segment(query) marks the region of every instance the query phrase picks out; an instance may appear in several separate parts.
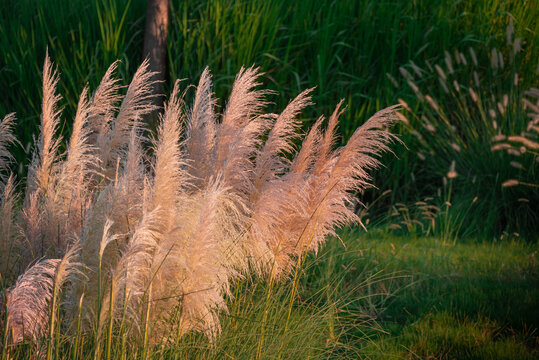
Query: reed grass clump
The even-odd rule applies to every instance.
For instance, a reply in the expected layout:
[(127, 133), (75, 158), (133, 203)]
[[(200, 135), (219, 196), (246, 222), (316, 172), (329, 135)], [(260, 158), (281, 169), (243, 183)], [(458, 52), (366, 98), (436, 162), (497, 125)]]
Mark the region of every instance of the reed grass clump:
[[(154, 111), (151, 75), (144, 61), (122, 97), (118, 80), (114, 78), (117, 63), (112, 64), (91, 98), (86, 87), (82, 92), (73, 124), (73, 132), (64, 152), (60, 152), (62, 140), (57, 134), (60, 118), (56, 88), (59, 77), (47, 55), (43, 73), (43, 100), (40, 135), (37, 139), (25, 189), (18, 207), (12, 177), (8, 178), (2, 198), (2, 229), (8, 225), (18, 230), (2, 233), (2, 246), (12, 249), (12, 255), (2, 266), (2, 280), (9, 286), (5, 291), (4, 345), (46, 337), (47, 358), (57, 347), (55, 333), (59, 329), (76, 334), (74, 346), (80, 342), (79, 335), (93, 333), (98, 344), (95, 357), (104, 351), (110, 354), (113, 334), (139, 339), (147, 347), (197, 332), (214, 341), (221, 332), (220, 315), (228, 310), (227, 299), (234, 298), (230, 285), (248, 276), (273, 284), (291, 278), (297, 280), (305, 255), (318, 250), (338, 226), (361, 221), (353, 210), (354, 192), (366, 189), (371, 179), (369, 172), (380, 165), (378, 157), (396, 137), (386, 130), (396, 118), (396, 107), (390, 107), (377, 113), (355, 132), (345, 146), (336, 147), (338, 119), (344, 110), (340, 102), (323, 130), (324, 117), (320, 117), (304, 138), (300, 131), (299, 113), (311, 103), (310, 89), (302, 92), (279, 114), (264, 113), (268, 91), (259, 88), (262, 73), (256, 67), (242, 68), (236, 77), (230, 96), (222, 114), (218, 114), (209, 69), (203, 71), (192, 105), (185, 104), (185, 91), (176, 83), (161, 115), (156, 135), (149, 134), (142, 118)], [(15, 140), (10, 132), (14, 119), (10, 114), (2, 123), (0, 130), (1, 161), (10, 158), (4, 149)], [(290, 305), (291, 310), (295, 292), (291, 292)], [(299, 151), (294, 144), (302, 139)], [(9, 281), (20, 274), (16, 283)]]
[(512, 20), (509, 16), (509, 24), (501, 44), (490, 49), (480, 48), (457, 49), (445, 52), (441, 61), (434, 63), (427, 62), (421, 67), (413, 62), (400, 68), (401, 75), (414, 95), (413, 101), (419, 104), (414, 110), (402, 99), (405, 116), (401, 116), (413, 136), (409, 146), (417, 150), (415, 159), (420, 165), (415, 175), (421, 178), (425, 188), (423, 192), (431, 195), (436, 194), (438, 210), (438, 229), (452, 237), (465, 234), (477, 236), (498, 236), (504, 232), (521, 232), (531, 239), (535, 237), (539, 221), (536, 204), (539, 200), (537, 181), (539, 147), (537, 121), (537, 92), (536, 88), (522, 89), (522, 70), (526, 68), (525, 55), (521, 38), (515, 37)]

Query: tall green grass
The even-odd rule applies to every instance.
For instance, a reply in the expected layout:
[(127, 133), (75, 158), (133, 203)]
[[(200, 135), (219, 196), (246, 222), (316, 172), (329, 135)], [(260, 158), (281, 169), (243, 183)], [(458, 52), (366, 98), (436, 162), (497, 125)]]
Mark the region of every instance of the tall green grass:
[[(529, 80), (539, 81), (539, 73), (528, 72), (526, 55), (535, 51), (535, 44), (526, 44), (522, 51), (522, 38), (515, 37), (511, 18), (502, 40), (490, 49), (483, 46), (460, 49), (456, 47), (444, 52), (443, 59), (417, 64), (412, 61), (400, 69), (402, 79), (413, 92), (406, 100), (418, 104), (414, 110), (403, 100), (408, 132), (413, 137), (407, 142), (414, 152), (405, 154), (419, 164), (416, 174), (424, 188), (419, 191), (424, 196), (435, 194), (439, 208), (438, 229), (450, 236), (463, 235), (495, 236), (504, 232), (522, 232), (531, 239), (537, 234), (539, 193), (538, 169), (539, 159), (539, 120), (534, 107), (538, 96), (534, 91), (528, 92)], [(520, 182), (520, 186), (508, 186), (513, 180)]]
[[(21, 165), (18, 170), (20, 176), (26, 172), (22, 165), (28, 164), (31, 156), (30, 146), (33, 134), (37, 134), (41, 102), (40, 74), (47, 47), (57, 65), (64, 68), (59, 86), (64, 98), (62, 105), (69, 118), (74, 116), (79, 95), (84, 85), (88, 83), (92, 89), (96, 88), (100, 80), (111, 63), (118, 59), (122, 60), (118, 71), (122, 78), (130, 78), (140, 63), (145, 5), (143, 1), (134, 1), (121, 2), (110, 0), (91, 2), (80, 1), (50, 2), (23, 1), (3, 1), (0, 5), (1, 20), (0, 43), (3, 49), (0, 53), (0, 81), (4, 89), (0, 109), (0, 113), (17, 112), (17, 127), (16, 135), (24, 148), (14, 152), (17, 162)], [(62, 129), (64, 134), (70, 132), (70, 124), (63, 124)]]
[[(330, 113), (332, 104), (344, 97), (348, 106), (341, 125), (344, 140), (374, 111), (397, 102), (399, 98), (405, 99), (414, 111), (421, 111), (421, 103), (398, 70), (412, 61), (423, 68), (426, 62), (444, 64), (444, 50), (466, 52), (469, 47), (476, 49), (480, 67), (488, 65), (491, 47), (502, 48), (509, 19), (513, 18), (515, 37), (521, 38), (522, 52), (517, 62), (490, 77), (486, 94), (511, 94), (511, 103), (518, 97), (504, 77), (510, 76), (516, 67), (520, 77), (519, 92), (537, 85), (538, 25), (539, 9), (529, 0), (516, 2), (488, 1), (459, 2), (449, 1), (303, 1), (291, 3), (287, 1), (172, 1), (171, 21), (168, 45), (168, 78), (197, 78), (207, 64), (214, 73), (215, 90), (219, 98), (226, 98), (230, 81), (242, 65), (259, 64), (266, 74), (268, 86), (279, 93), (274, 99), (275, 109), (281, 108), (302, 89), (315, 86), (316, 107), (304, 114), (306, 126), (314, 120), (314, 114)], [(142, 0), (85, 2), (78, 0), (58, 3), (8, 0), (0, 4), (2, 29), (0, 33), (0, 82), (10, 89), (0, 100), (0, 114), (16, 110), (18, 117), (17, 135), (24, 148), (15, 151), (19, 176), (24, 176), (33, 134), (37, 129), (40, 98), (39, 71), (47, 46), (62, 72), (59, 91), (65, 95), (64, 111), (73, 116), (78, 95), (85, 82), (94, 88), (110, 63), (120, 58), (119, 74), (124, 78), (130, 78), (141, 59), (145, 4)], [(492, 192), (480, 194), (478, 203), (487, 208), (496, 201), (496, 211), (485, 218), (474, 216), (482, 211), (469, 209), (468, 205), (477, 195), (465, 190), (451, 213), (453, 224), (437, 227), (488, 228), (488, 236), (521, 226), (533, 234), (537, 222), (525, 205), (511, 201), (524, 196), (514, 194), (515, 189), (499, 190), (506, 170), (499, 174), (491, 166), (481, 167), (493, 160), (489, 150), (481, 148), (480, 137), (475, 137), (472, 165), (459, 162), (456, 167), (475, 166), (476, 171), (485, 170), (484, 178), (492, 179)], [(379, 189), (393, 191), (390, 195), (376, 201), (376, 208), (371, 211), (385, 217), (390, 206), (398, 202), (409, 204), (437, 194), (438, 188), (442, 189), (440, 171), (433, 172), (432, 168), (447, 167), (450, 160), (422, 162), (416, 156), (426, 149), (406, 127), (398, 129), (409, 151), (403, 147), (396, 150), (397, 158), (387, 157), (388, 167), (378, 174), (375, 181)], [(484, 119), (469, 114), (467, 106), (454, 108), (455, 99), (444, 95), (435, 79), (424, 81), (442, 107), (452, 108), (456, 116), (472, 130), (483, 125)], [(376, 192), (368, 192), (365, 199), (371, 203), (380, 196)], [(465, 87), (472, 78), (472, 74), (459, 73)], [(523, 210), (527, 219), (514, 224), (510, 219), (519, 219)], [(523, 122), (522, 114), (510, 119), (514, 124)], [(462, 214), (474, 221), (461, 224)], [(62, 131), (68, 134), (70, 125), (64, 124)]]
[[(457, 44), (462, 47), (493, 42), (504, 32), (509, 13), (514, 17), (516, 32), (527, 48), (524, 73), (532, 75), (535, 69), (537, 24), (535, 20), (539, 14), (532, 1), (506, 2), (475, 1), (465, 2), (423, 0), (419, 1), (304, 1), (292, 3), (285, 1), (172, 1), (169, 41), (169, 78), (197, 78), (207, 64), (211, 67), (215, 76), (217, 94), (221, 99), (231, 79), (242, 65), (258, 64), (266, 72), (269, 84), (279, 91), (280, 97), (275, 100), (279, 108), (302, 89), (317, 85), (316, 96), (318, 110), (330, 113), (332, 104), (345, 97), (349, 108), (342, 126), (345, 138), (374, 111), (391, 104), (411, 91), (402, 88), (394, 89), (385, 73), (398, 77), (398, 68), (412, 60), (417, 62), (443, 58), (443, 51)], [(0, 103), (0, 112), (16, 111), (22, 121), (24, 145), (30, 140), (29, 129), (36, 129), (39, 104), (38, 73), (47, 45), (63, 74), (59, 90), (66, 95), (66, 111), (74, 113), (76, 98), (83, 84), (87, 82), (94, 88), (112, 60), (121, 59), (120, 74), (127, 79), (135, 70), (132, 64), (140, 64), (145, 5), (141, 0), (120, 1), (102, 0), (90, 3), (78, 0), (57, 3), (7, 0), (0, 5), (2, 19), (0, 81), (11, 89)], [(535, 81), (525, 77), (527, 85)]]

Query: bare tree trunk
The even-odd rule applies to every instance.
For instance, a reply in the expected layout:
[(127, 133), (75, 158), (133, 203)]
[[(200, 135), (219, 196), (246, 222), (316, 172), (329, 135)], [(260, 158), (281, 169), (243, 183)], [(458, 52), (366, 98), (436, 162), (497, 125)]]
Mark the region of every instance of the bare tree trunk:
[[(166, 77), (167, 63), (167, 38), (169, 18), (169, 0), (147, 0), (143, 56), (144, 58), (148, 57), (149, 61), (149, 70), (157, 72), (153, 79), (156, 80), (164, 81)], [(156, 105), (162, 106), (163, 102), (163, 83), (161, 82), (154, 87), (154, 93), (162, 96), (156, 97)]]

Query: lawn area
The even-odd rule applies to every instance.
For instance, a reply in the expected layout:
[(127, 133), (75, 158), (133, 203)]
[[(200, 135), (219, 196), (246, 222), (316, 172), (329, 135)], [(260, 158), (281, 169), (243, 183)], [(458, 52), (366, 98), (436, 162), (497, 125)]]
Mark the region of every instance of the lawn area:
[[(375, 283), (376, 289), (369, 289), (373, 295), (372, 301), (375, 305), (370, 311), (380, 327), (380, 333), (371, 338), (372, 342), (360, 348), (361, 356), (376, 358), (496, 359), (535, 359), (539, 353), (539, 307), (539, 269), (536, 257), (539, 246), (512, 239), (489, 242), (461, 239), (457, 242), (449, 244), (432, 237), (391, 236), (382, 232), (372, 231), (369, 235), (353, 233), (346, 235), (348, 250), (340, 255), (330, 255), (342, 260), (341, 266), (358, 267), (346, 275), (352, 283), (354, 277), (378, 277), (384, 280)], [(358, 252), (358, 258), (354, 265), (352, 259), (348, 257), (351, 252)], [(340, 246), (335, 241), (330, 247)]]

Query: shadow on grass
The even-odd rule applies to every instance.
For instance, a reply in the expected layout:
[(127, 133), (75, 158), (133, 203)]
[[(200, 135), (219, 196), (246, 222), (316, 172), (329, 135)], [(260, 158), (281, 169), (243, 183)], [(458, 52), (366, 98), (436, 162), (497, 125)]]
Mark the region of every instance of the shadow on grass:
[(365, 250), (363, 260), (368, 263), (374, 272), (383, 267), (387, 271), (401, 271), (411, 276), (400, 280), (400, 290), (394, 293), (377, 315), (379, 323), (387, 333), (379, 335), (374, 342), (367, 344), (362, 350), (363, 355), (370, 358), (495, 359), (530, 359), (539, 357), (539, 268), (535, 260), (537, 245), (509, 241), (498, 243), (469, 242), (448, 245), (436, 239), (401, 237), (371, 235), (359, 242)]

